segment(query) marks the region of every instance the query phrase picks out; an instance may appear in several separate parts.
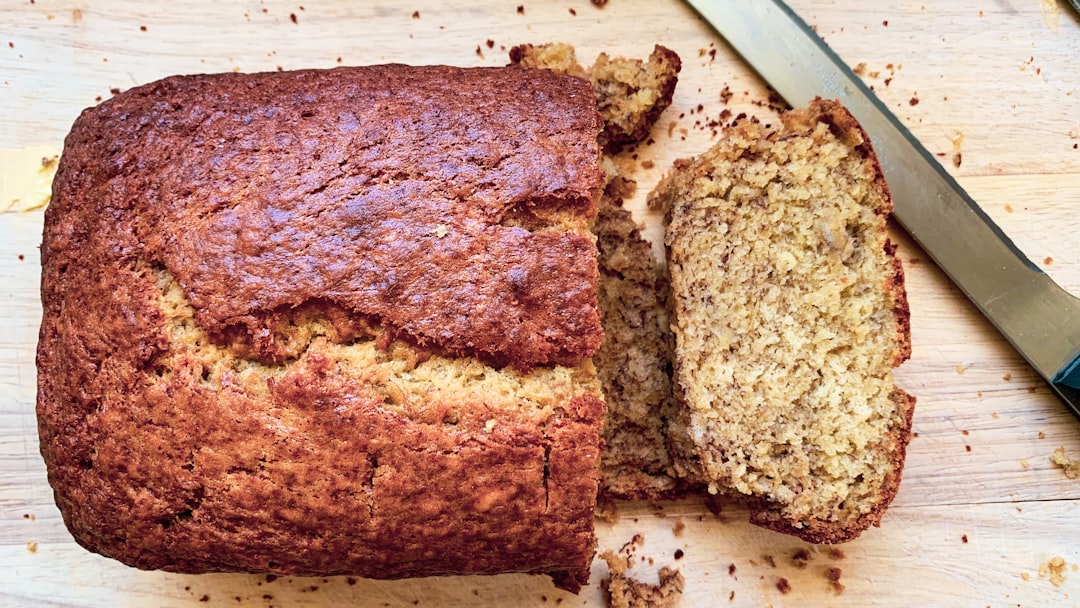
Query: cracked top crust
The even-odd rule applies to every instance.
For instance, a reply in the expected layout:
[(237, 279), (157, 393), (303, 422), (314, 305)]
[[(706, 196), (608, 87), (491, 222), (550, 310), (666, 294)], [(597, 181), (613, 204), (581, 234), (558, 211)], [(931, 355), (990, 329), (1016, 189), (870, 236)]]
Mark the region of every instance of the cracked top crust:
[(602, 180), (596, 138), (602, 125), (588, 84), (544, 71), (388, 65), (273, 74), (175, 77), (134, 89), (82, 114), (69, 136), (56, 191), (78, 224), (123, 222), (137, 239), (125, 253), (152, 260), (170, 269), (189, 297), (198, 322), (217, 341), (245, 339), (259, 360), (282, 361), (270, 338), (267, 317), (318, 299), (372, 319), (426, 347), (482, 356), (526, 370), (536, 364), (573, 362), (594, 354), (602, 336), (597, 308), (595, 247), (587, 229)]
[(595, 249), (587, 228), (600, 178), (596, 137), (600, 122), (587, 83), (537, 70), (376, 66), (296, 73), (175, 77), (121, 94), (81, 115), (67, 141), (45, 221), (37, 409), (41, 447), (60, 512), (79, 544), (137, 567), (187, 572), (240, 571), (314, 575), (350, 574), (377, 578), (518, 571), (549, 574), (559, 586), (576, 591), (587, 580), (595, 543), (592, 522), (598, 483), (599, 430), (605, 410), (589, 356), (599, 343)]

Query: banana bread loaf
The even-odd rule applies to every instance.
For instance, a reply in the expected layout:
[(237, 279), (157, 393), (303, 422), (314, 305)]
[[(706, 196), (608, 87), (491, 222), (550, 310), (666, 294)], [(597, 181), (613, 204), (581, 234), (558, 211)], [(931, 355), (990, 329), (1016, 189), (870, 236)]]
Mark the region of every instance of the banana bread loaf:
[(815, 100), (809, 107), (782, 115), (783, 125), (774, 129), (749, 120), (726, 130), (717, 146), (673, 171), (654, 191), (649, 202), (664, 209), (672, 294), (676, 389), (684, 404), (688, 430), (710, 491), (749, 497), (755, 522), (818, 543), (847, 541), (878, 522), (899, 487), (915, 399), (894, 386), (890, 370), (910, 356), (910, 338), (902, 269), (887, 238), (886, 221), (892, 201), (868, 137), (839, 102)]
[(657, 44), (647, 61), (612, 56), (601, 52), (594, 63), (587, 69), (578, 63), (574, 46), (564, 43), (546, 43), (542, 44), (521, 44), (510, 49), (510, 59), (513, 64), (529, 67), (537, 67), (586, 79), (592, 84), (599, 111), (604, 118), (605, 125), (601, 137), (601, 142), (606, 151), (613, 153), (619, 151), (623, 146), (641, 141), (645, 138), (660, 115), (671, 104), (681, 68), (681, 60), (676, 52)]
[(38, 406), (41, 449), (63, 519), (80, 545), (134, 566), (185, 572), (238, 571), (312, 575), (349, 574), (379, 578), (516, 571), (548, 574), (562, 587), (575, 591), (587, 580), (594, 549), (593, 525), (604, 405), (591, 359), (601, 341), (595, 241), (588, 229), (603, 181), (597, 137), (602, 125), (588, 82), (522, 67), (468, 69), (390, 65), (264, 74), (173, 77), (127, 91), (80, 115), (67, 139), (44, 229)]

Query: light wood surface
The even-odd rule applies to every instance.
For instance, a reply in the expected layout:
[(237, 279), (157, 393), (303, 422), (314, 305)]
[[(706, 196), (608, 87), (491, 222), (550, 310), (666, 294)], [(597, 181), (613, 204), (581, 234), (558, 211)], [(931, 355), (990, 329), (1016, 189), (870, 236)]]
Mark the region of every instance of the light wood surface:
[[(653, 581), (660, 565), (676, 565), (688, 578), (682, 606), (1080, 606), (1080, 479), (1069, 480), (1048, 458), (1057, 446), (1080, 460), (1080, 424), (899, 228), (893, 228), (907, 272), (914, 340), (914, 357), (897, 372), (898, 382), (919, 398), (902, 489), (881, 527), (842, 547), (843, 556), (747, 524), (745, 511), (732, 507), (716, 518), (697, 500), (659, 505), (623, 504), (617, 524), (598, 522), (599, 549), (618, 549), (639, 532), (645, 539), (631, 574)], [(655, 241), (660, 234), (658, 221), (644, 210), (644, 196), (674, 159), (702, 152), (714, 139), (710, 129), (697, 127), (728, 109), (768, 118), (765, 87), (685, 4), (666, 0), (610, 0), (602, 10), (583, 0), (359, 2), (176, 2), (1, 0), (0, 10), (0, 148), (60, 145), (75, 116), (101, 96), (174, 73), (269, 70), (389, 62), (500, 65), (514, 43), (559, 40), (573, 43), (586, 64), (600, 52), (644, 58), (656, 42), (677, 50), (685, 62), (674, 105), (661, 119), (651, 144), (625, 159), (640, 187), (630, 205)], [(1033, 261), (1075, 294), (1080, 291), (1080, 21), (1063, 0), (1022, 0), (926, 2), (796, 0), (794, 6), (852, 67), (864, 62), (864, 78)], [(601, 606), (598, 582), (608, 571), (599, 559), (593, 566), (593, 584), (576, 597), (554, 589), (545, 578), (520, 575), (394, 581), (282, 578), (230, 574), (191, 576), (136, 571), (75, 546), (54, 507), (36, 442), (34, 349), (40, 315), (38, 250), (42, 213), (0, 213), (0, 606)], [(1045, 565), (1054, 557), (1064, 558), (1064, 582), (1052, 583)], [(825, 577), (829, 567), (841, 568), (842, 594)], [(813, 558), (801, 569), (790, 558), (801, 547)], [(725, 106), (720, 95), (726, 85), (734, 95)], [(776, 586), (782, 577), (791, 587), (785, 595)]]

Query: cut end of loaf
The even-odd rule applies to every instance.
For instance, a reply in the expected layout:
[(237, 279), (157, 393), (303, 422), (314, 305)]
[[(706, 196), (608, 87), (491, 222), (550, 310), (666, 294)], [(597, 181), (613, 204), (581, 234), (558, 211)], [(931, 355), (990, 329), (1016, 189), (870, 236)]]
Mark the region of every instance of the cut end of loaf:
[(604, 405), (591, 358), (600, 345), (595, 239), (588, 230), (604, 175), (598, 163), (601, 119), (589, 84), (539, 70), (385, 65), (275, 73), (178, 76), (136, 87), (82, 113), (68, 135), (44, 223), (37, 407), (41, 449), (60, 512), (77, 543), (134, 567), (192, 573), (227, 571), (313, 576), (348, 575), (384, 579), (439, 575), (523, 572), (550, 575), (557, 586), (576, 592), (587, 581), (596, 544), (593, 528)]
[(749, 122), (730, 128), (717, 146), (667, 178), (654, 193), (652, 204), (664, 207), (673, 298), (677, 388), (689, 412), (689, 427), (711, 492), (745, 496), (755, 508), (754, 522), (817, 542), (847, 541), (877, 521), (895, 494), (901, 474), (913, 400), (893, 385), (891, 370), (911, 353), (902, 273), (887, 238), (886, 217), (891, 210), (890, 195), (865, 133), (839, 103), (816, 100), (808, 108), (785, 113), (782, 129)]
[(604, 120), (604, 127), (599, 138), (602, 147), (609, 153), (617, 152), (624, 146), (644, 140), (661, 113), (670, 106), (681, 68), (681, 60), (676, 52), (657, 44), (646, 61), (599, 54), (595, 62), (587, 69), (578, 63), (574, 47), (565, 43), (536, 44), (521, 44), (510, 49), (510, 60), (515, 65), (540, 68), (588, 80), (592, 86), (599, 111)]

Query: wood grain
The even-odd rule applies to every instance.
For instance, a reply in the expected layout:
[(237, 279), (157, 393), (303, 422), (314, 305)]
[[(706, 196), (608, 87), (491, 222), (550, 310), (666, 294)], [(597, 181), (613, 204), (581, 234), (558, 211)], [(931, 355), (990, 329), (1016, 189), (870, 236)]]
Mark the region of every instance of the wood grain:
[[(623, 504), (618, 523), (598, 523), (601, 549), (618, 549), (638, 533), (645, 535), (632, 574), (648, 580), (661, 565), (676, 564), (688, 577), (683, 606), (1012, 606), (1080, 606), (1080, 481), (1067, 479), (1048, 459), (1057, 446), (1080, 459), (1080, 424), (906, 235), (893, 228), (908, 278), (915, 354), (897, 373), (898, 382), (919, 399), (904, 483), (881, 527), (842, 547), (844, 557), (750, 525), (743, 510), (730, 507), (717, 518), (695, 500), (660, 505)], [(558, 40), (573, 43), (586, 64), (600, 52), (644, 58), (657, 42), (679, 51), (685, 64), (675, 102), (657, 125), (653, 144), (640, 146), (621, 159), (640, 184), (628, 204), (658, 244), (660, 225), (644, 206), (645, 195), (674, 159), (700, 153), (716, 139), (707, 123), (726, 109), (770, 119), (765, 86), (685, 4), (663, 0), (610, 0), (602, 10), (583, 0), (552, 2), (323, 2), (304, 5), (276, 1), (231, 3), (188, 0), (156, 5), (126, 0), (87, 1), (0, 1), (1, 149), (60, 144), (79, 111), (120, 90), (174, 73), (268, 70), (388, 62), (501, 65), (512, 44)], [(863, 78), (1033, 261), (1073, 293), (1080, 293), (1080, 148), (1080, 20), (1059, 0), (956, 0), (946, 3), (798, 0), (790, 3), (848, 63), (862, 67)], [(136, 571), (85, 551), (72, 542), (53, 503), (36, 442), (34, 351), (39, 320), (38, 261), (42, 214), (0, 214), (0, 465), (0, 606), (331, 606), (454, 606), (601, 605), (602, 561), (594, 563), (593, 584), (577, 598), (556, 590), (545, 579), (521, 575), (392, 581), (280, 578), (230, 574), (191, 576)], [(1065, 581), (1057, 586), (1038, 571), (1054, 555), (1066, 560)], [(824, 576), (828, 567), (841, 568), (842, 594)], [(801, 569), (790, 558), (805, 547), (813, 558)], [(791, 588), (785, 595), (776, 586), (782, 577)]]

